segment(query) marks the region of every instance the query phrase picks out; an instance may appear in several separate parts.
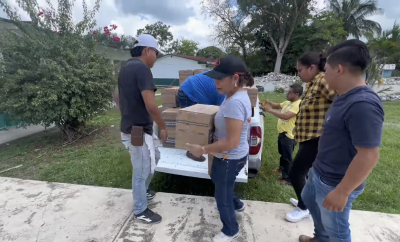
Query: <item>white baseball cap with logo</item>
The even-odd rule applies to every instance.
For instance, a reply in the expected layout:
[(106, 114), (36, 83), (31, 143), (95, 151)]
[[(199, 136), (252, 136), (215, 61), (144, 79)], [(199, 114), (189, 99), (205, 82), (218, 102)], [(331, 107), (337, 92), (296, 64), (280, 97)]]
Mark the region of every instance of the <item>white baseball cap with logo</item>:
[(164, 52), (160, 50), (160, 49), (158, 46), (158, 41), (152, 36), (148, 34), (140, 34), (136, 39), (137, 42), (134, 47), (140, 46), (153, 48), (157, 50), (160, 54), (164, 54)]

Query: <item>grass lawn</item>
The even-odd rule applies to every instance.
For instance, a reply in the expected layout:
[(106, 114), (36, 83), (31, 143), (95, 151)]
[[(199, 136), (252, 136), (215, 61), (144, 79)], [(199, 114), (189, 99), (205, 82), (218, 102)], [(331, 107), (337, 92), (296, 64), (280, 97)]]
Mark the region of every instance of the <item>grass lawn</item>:
[[(88, 124), (94, 132), (89, 136), (67, 146), (61, 146), (61, 136), (57, 130), (53, 129), (5, 144), (0, 145), (0, 171), (22, 164), (22, 167), (0, 174), (2, 176), (58, 182), (125, 188), (131, 188), (131, 167), (129, 153), (125, 150), (120, 142), (118, 126), (119, 126), (120, 114), (118, 110), (110, 110), (99, 116)], [(400, 178), (399, 174), (400, 142), (400, 102), (385, 102), (385, 109), (386, 115), (383, 142), (380, 161), (368, 179), (365, 191), (354, 203), (354, 208), (356, 209), (400, 214)], [(294, 196), (293, 188), (286, 186), (282, 186), (277, 183), (279, 175), (274, 172), (278, 165), (279, 158), (277, 150), (277, 136), (276, 125), (277, 119), (270, 115), (265, 118), (265, 138), (262, 169), (256, 178), (252, 179), (246, 184), (238, 184), (236, 190), (244, 199), (275, 202), (287, 203), (289, 198)], [(161, 173), (156, 173), (151, 188), (157, 191), (187, 194), (213, 196), (213, 183), (209, 180), (184, 177)], [(260, 95), (263, 100), (268, 99), (275, 102), (284, 101), (284, 95), (269, 93)], [(160, 105), (160, 95), (156, 98)]]

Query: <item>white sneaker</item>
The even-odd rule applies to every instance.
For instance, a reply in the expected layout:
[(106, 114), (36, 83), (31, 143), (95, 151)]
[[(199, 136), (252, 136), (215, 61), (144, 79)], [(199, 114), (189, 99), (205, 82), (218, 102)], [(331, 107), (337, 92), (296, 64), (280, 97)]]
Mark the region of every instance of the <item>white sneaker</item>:
[(290, 198), (290, 202), (293, 206), (297, 207), (298, 205), (298, 200), (293, 198)]
[(295, 223), (300, 221), (308, 217), (309, 217), (310, 213), (308, 209), (307, 210), (303, 210), (299, 208), (297, 208), (290, 213), (286, 214), (286, 217), (285, 217), (287, 221)]
[(239, 233), (238, 233), (235, 235), (231, 237), (226, 235), (222, 232), (219, 233), (221, 234), (217, 234), (213, 239), (213, 242), (231, 242), (235, 240), (239, 235)]
[(242, 207), (235, 210), (235, 211), (240, 212), (244, 211), (245, 209), (245, 204), (243, 203)]

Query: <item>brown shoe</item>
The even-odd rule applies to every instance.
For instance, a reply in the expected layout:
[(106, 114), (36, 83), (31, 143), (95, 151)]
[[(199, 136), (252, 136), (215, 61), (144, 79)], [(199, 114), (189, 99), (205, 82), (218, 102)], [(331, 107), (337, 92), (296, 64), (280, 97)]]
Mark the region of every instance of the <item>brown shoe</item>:
[(187, 152), (186, 155), (187, 157), (195, 161), (199, 162), (203, 162), (207, 159), (203, 156), (197, 157), (192, 154), (189, 152)]
[(318, 239), (314, 236), (315, 237), (310, 237), (305, 235), (301, 235), (299, 238), (299, 242), (318, 242)]

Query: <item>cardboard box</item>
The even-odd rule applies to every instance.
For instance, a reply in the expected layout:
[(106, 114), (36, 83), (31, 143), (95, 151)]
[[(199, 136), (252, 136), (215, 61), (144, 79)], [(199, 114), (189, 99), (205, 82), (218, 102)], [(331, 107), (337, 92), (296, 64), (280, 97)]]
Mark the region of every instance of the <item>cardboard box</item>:
[(168, 138), (164, 144), (163, 143), (163, 147), (174, 148), (175, 148), (175, 138), (169, 138), (168, 136)]
[(161, 93), (162, 106), (170, 108), (179, 107), (179, 104), (177, 100), (178, 90), (179, 92), (179, 87), (167, 87), (169, 88), (164, 88)]
[(209, 70), (207, 69), (195, 69), (197, 70), (193, 70), (193, 75), (194, 75), (204, 72)]
[(181, 85), (188, 77), (193, 75), (193, 70), (180, 70), (179, 73), (179, 84)]
[(214, 125), (214, 120), (215, 116), (219, 109), (219, 106), (197, 104), (195, 105), (181, 109), (178, 111), (176, 127), (175, 140), (175, 144), (176, 148), (182, 149), (186, 149), (186, 143), (189, 143), (201, 145), (207, 145), (213, 141)]
[(247, 92), (251, 102), (251, 106), (253, 107), (257, 107), (258, 88), (254, 85), (252, 87), (248, 87), (244, 88), (247, 89)]
[(164, 121), (167, 128), (168, 139), (167, 140), (163, 145), (165, 147), (170, 147), (174, 148), (175, 146), (176, 126), (176, 120), (179, 109), (175, 108), (168, 108), (162, 112), (162, 118)]

